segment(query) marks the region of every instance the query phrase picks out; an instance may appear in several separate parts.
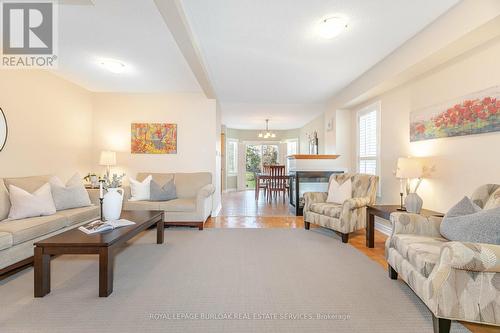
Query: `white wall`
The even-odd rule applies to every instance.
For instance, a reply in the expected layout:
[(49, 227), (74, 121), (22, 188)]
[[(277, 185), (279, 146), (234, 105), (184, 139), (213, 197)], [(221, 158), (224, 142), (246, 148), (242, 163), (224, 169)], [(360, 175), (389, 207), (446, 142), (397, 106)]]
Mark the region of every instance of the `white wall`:
[[(92, 104), (94, 108), (93, 135), (94, 140), (92, 157), (96, 170), (102, 171), (103, 167), (98, 166), (99, 155), (101, 150), (112, 150), (117, 152), (117, 167), (114, 172), (122, 170), (131, 177), (135, 177), (138, 172), (197, 172), (204, 171), (212, 173), (214, 185), (220, 189), (220, 168), (217, 170), (216, 155), (216, 147), (218, 140), (216, 101), (207, 99), (203, 94), (136, 94), (96, 93)], [(138, 154), (130, 154), (131, 126), (133, 122), (165, 122), (177, 124), (178, 138), (178, 147), (177, 154), (160, 155)], [(214, 209), (218, 208), (220, 197), (215, 195), (214, 204)]]
[(5, 148), (0, 154), (0, 177), (14, 177), (53, 174), (60, 176), (64, 180), (70, 177), (78, 170), (82, 175), (90, 171), (90, 164), (92, 133), (92, 99), (90, 93), (82, 88), (45, 71), (31, 70), (1, 70), (0, 75), (1, 107), (6, 115), (8, 126), (8, 138)]
[[(498, 151), (500, 143), (500, 132), (494, 133), (423, 141), (413, 143), (409, 143), (409, 112), (413, 110), (443, 102), (496, 85), (500, 85), (500, 41), (498, 37), (494, 42), (489, 43), (451, 61), (419, 78), (370, 100), (355, 108), (354, 111), (377, 100), (381, 100), (381, 177), (382, 195), (380, 203), (393, 204), (399, 202), (399, 182), (393, 174), (399, 156), (415, 156), (430, 157), (430, 164), (435, 165), (436, 171), (432, 178), (424, 181), (418, 193), (424, 198), (424, 207), (445, 212), (464, 195), (469, 195), (478, 186), (487, 183), (500, 183), (500, 155)], [(356, 113), (352, 112), (352, 123), (355, 124)], [(351, 142), (355, 142), (355, 137), (351, 136)], [(355, 166), (355, 155), (351, 163)]]
[[(112, 150), (117, 152), (117, 166), (113, 172), (123, 171), (134, 178), (138, 172), (193, 172), (204, 171), (211, 172), (217, 191), (214, 197), (214, 210), (220, 205), (220, 113), (216, 109), (216, 101), (207, 99), (203, 94), (138, 94), (92, 93), (53, 74), (46, 71), (30, 70), (1, 70), (0, 75), (1, 106), (7, 118), (9, 132), (6, 146), (0, 154), (0, 177), (13, 177), (54, 174), (66, 179), (78, 171), (83, 175), (92, 171), (102, 174), (105, 168), (98, 165), (101, 150)], [(131, 127), (132, 122), (170, 122), (178, 124), (178, 153), (171, 155), (130, 155)]]
[(319, 154), (324, 154), (325, 150), (325, 114), (322, 114), (314, 119), (310, 122), (300, 129), (300, 136), (299, 138), (300, 142), (299, 147), (300, 145), (300, 154), (309, 154), (309, 141), (307, 136), (308, 134), (312, 135), (315, 130), (318, 135), (319, 146), (318, 151), (319, 149)]

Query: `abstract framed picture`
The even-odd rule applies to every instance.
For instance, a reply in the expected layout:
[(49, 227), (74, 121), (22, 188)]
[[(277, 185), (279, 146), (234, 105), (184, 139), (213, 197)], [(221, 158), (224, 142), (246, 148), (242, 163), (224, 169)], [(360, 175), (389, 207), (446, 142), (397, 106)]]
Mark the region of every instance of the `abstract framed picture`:
[(439, 104), (414, 111), (410, 113), (410, 142), (440, 138), (470, 135), (477, 134), (500, 131), (500, 86), (496, 86), (455, 99), (448, 102)]
[(177, 154), (177, 124), (159, 123), (132, 123), (131, 128), (131, 154)]

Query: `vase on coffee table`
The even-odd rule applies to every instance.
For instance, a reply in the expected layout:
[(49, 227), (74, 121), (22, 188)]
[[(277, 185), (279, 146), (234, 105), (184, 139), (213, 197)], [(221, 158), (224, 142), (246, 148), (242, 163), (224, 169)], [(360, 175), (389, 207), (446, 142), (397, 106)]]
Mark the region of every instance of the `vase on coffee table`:
[(124, 194), (124, 190), (121, 188), (108, 188), (103, 200), (103, 217), (105, 221), (110, 220), (118, 220), (121, 214)]

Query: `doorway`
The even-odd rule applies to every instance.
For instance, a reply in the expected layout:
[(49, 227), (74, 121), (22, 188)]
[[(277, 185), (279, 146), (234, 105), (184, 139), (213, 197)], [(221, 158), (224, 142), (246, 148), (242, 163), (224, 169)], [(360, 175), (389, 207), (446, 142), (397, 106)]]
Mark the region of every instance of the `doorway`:
[(258, 143), (256, 144), (246, 144), (245, 152), (246, 156), (245, 160), (246, 162), (245, 185), (246, 189), (255, 189), (256, 183), (255, 174), (262, 172), (264, 165), (269, 165), (278, 164), (279, 158), (279, 144), (262, 144)]

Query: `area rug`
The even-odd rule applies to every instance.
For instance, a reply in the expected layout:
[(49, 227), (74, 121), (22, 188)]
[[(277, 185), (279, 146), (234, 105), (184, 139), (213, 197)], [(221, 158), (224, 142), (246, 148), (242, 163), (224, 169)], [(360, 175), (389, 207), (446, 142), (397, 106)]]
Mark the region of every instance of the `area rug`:
[[(321, 229), (308, 231), (300, 229), (207, 229), (199, 231), (193, 229), (171, 228), (165, 231), (165, 245), (155, 244), (156, 230), (147, 231), (131, 241), (119, 251), (115, 262), (114, 291), (108, 298), (98, 298), (98, 264), (96, 256), (61, 256), (52, 260), (52, 292), (43, 298), (33, 299), (33, 269), (28, 269), (0, 282), (0, 332), (9, 332), (232, 332), (432, 332), (431, 314), (424, 305), (403, 282), (390, 280), (383, 268), (349, 245), (343, 244), (337, 236)], [(469, 332), (466, 328), (453, 322), (452, 332)]]

